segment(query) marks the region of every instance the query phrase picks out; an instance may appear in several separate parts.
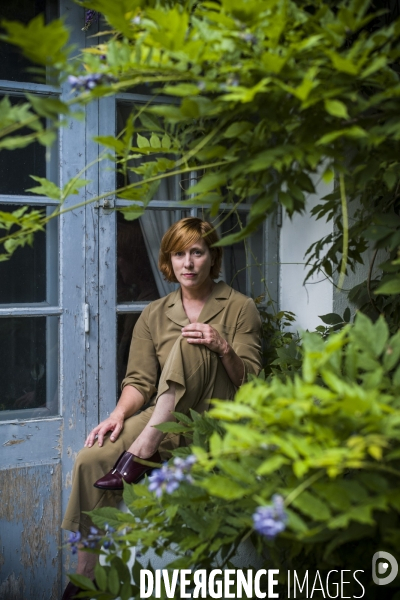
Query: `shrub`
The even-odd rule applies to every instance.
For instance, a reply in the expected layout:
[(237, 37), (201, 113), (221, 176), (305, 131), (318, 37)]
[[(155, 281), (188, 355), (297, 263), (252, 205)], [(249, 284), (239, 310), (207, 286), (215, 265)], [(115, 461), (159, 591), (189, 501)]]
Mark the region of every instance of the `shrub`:
[[(249, 537), (268, 567), (280, 568), (282, 583), (288, 569), (302, 570), (361, 569), (365, 571), (360, 578), (369, 600), (379, 596), (370, 580), (369, 564), (375, 551), (385, 549), (396, 556), (400, 538), (399, 508), (400, 408), (400, 331), (390, 337), (387, 325), (382, 317), (374, 324), (362, 314), (358, 314), (353, 325), (348, 325), (324, 340), (316, 333), (304, 333), (302, 349), (302, 368), (294, 378), (254, 379), (239, 389), (233, 402), (215, 400), (213, 410), (202, 416), (192, 412), (192, 420), (178, 413), (179, 422), (162, 425), (160, 429), (193, 435), (193, 446), (177, 451), (178, 456), (196, 455), (197, 460), (190, 470), (194, 481), (186, 480), (171, 494), (163, 493), (159, 498), (149, 491), (147, 483), (125, 487), (124, 498), (132, 514), (126, 514), (110, 508), (93, 511), (92, 516), (95, 524), (102, 527), (106, 523), (119, 529), (129, 527), (126, 534), (114, 537), (115, 549), (137, 544), (144, 550), (151, 547), (160, 555), (173, 546), (176, 558), (168, 568), (211, 568), (214, 564), (227, 567), (243, 541)], [(270, 506), (273, 496), (274, 508), (279, 510), (279, 497), (283, 498), (281, 525), (270, 536), (257, 532), (263, 529), (253, 519), (262, 506)], [(104, 584), (122, 568), (114, 557), (113, 567), (102, 568)], [(138, 589), (133, 586), (128, 593), (139, 598)], [(360, 586), (354, 593), (360, 597)]]

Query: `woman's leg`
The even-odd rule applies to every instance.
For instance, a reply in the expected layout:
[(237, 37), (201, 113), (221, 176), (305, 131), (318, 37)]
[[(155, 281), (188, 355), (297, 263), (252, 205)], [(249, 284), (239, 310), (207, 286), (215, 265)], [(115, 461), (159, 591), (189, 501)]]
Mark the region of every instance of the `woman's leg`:
[(157, 449), (165, 434), (154, 428), (155, 425), (176, 420), (172, 413), (176, 410), (188, 414), (191, 408), (201, 413), (208, 409), (209, 399), (214, 397), (227, 398), (233, 398), (236, 388), (230, 380), (221, 362), (216, 354), (205, 347), (188, 344), (185, 339), (179, 338), (174, 345), (166, 362), (160, 378), (158, 395), (156, 405), (151, 418), (141, 433), (130, 446), (128, 452), (144, 459), (150, 457)]
[(176, 420), (172, 413), (175, 409), (175, 384), (171, 382), (169, 389), (160, 396), (150, 419), (141, 433), (135, 440), (127, 451), (137, 456), (143, 458), (147, 458), (151, 456), (155, 453), (163, 439), (165, 434), (153, 427), (162, 423)]
[(151, 417), (154, 407), (151, 407), (125, 421), (123, 430), (115, 442), (111, 442), (108, 434), (105, 439), (104, 444), (101, 448), (96, 444), (89, 448), (83, 448), (76, 457), (72, 479), (72, 488), (68, 504), (61, 527), (74, 532), (80, 531), (83, 536), (87, 536), (92, 523), (90, 517), (82, 513), (106, 506), (116, 506), (122, 497), (122, 492), (102, 490), (93, 487), (94, 482), (108, 471), (122, 453), (126, 451), (143, 430)]

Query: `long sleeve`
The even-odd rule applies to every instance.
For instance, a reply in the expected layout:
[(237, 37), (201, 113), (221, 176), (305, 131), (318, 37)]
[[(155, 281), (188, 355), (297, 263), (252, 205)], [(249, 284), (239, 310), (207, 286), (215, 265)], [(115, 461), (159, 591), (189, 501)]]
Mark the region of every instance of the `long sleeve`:
[(127, 385), (131, 385), (140, 391), (146, 404), (156, 392), (156, 388), (159, 368), (159, 363), (156, 354), (154, 341), (152, 337), (148, 323), (150, 312), (150, 304), (142, 313), (137, 322), (133, 331), (127, 367), (126, 375), (121, 384), (122, 389)]
[(261, 321), (259, 313), (252, 298), (248, 298), (246, 302), (244, 303), (237, 320), (237, 325), (232, 345), (233, 349), (243, 362), (245, 371), (243, 381), (245, 382), (249, 373), (258, 375), (262, 368), (261, 359), (261, 344), (260, 340), (261, 326)]

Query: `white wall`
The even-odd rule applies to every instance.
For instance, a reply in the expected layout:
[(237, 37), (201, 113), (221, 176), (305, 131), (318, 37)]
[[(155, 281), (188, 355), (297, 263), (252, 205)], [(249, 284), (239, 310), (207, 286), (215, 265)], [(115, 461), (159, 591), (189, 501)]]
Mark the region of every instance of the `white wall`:
[(284, 212), (280, 240), (280, 309), (294, 312), (296, 316), (295, 329), (304, 330), (312, 330), (323, 322), (317, 316), (333, 312), (333, 285), (321, 274), (316, 275), (305, 284), (303, 283), (307, 270), (304, 265), (304, 254), (311, 244), (332, 231), (332, 222), (325, 223), (323, 219), (317, 221), (310, 214), (310, 210), (318, 203), (318, 199), (333, 191), (333, 183), (328, 185), (321, 181), (316, 186), (316, 194), (310, 195), (307, 199), (307, 212), (302, 215), (294, 215), (291, 220)]

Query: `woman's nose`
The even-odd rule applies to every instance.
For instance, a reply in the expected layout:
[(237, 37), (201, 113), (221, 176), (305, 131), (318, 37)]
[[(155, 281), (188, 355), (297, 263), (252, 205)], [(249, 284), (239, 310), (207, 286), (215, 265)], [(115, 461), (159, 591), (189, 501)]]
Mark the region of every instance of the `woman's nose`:
[(193, 264), (192, 258), (190, 254), (191, 253), (189, 253), (185, 255), (185, 266), (187, 267), (191, 267)]

